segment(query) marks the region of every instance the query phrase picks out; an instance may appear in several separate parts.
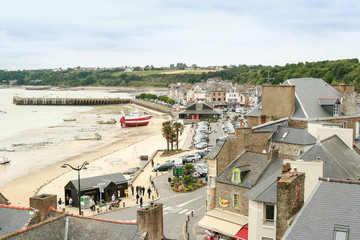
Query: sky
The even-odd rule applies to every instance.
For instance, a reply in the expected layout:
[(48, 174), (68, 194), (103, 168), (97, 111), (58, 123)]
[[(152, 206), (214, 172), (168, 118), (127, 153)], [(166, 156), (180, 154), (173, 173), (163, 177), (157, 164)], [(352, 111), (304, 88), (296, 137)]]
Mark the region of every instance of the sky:
[(31, 69), (82, 67), (108, 67), (152, 65), (156, 67), (168, 66), (177, 63), (196, 64), (200, 66), (237, 65), (241, 64), (254, 65), (283, 65), (290, 63), (359, 58), (360, 48), (360, 0), (264, 0), (136, 0), (130, 1), (112, 0), (2, 0), (0, 10), (0, 69), (14, 70)]

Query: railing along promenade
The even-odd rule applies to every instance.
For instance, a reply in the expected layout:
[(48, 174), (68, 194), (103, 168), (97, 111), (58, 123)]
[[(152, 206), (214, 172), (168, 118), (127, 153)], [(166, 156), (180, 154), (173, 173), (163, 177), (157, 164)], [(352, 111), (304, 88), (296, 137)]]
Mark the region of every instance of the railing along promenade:
[(13, 103), (17, 105), (98, 105), (119, 104), (124, 104), (131, 103), (131, 99), (109, 98), (48, 98), (44, 97), (32, 98), (24, 98), (16, 96), (14, 96), (13, 99)]

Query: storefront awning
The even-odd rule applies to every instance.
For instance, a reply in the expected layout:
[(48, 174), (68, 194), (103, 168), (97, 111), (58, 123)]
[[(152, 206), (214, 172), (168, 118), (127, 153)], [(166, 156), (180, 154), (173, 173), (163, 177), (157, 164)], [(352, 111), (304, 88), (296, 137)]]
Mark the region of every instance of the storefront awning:
[(239, 240), (248, 240), (248, 224), (244, 225), (242, 229), (235, 235), (234, 239)]
[(223, 234), (227, 236), (235, 237), (235, 236), (244, 225), (248, 223), (248, 217), (230, 212), (218, 209), (214, 209), (206, 213), (204, 217), (198, 222), (198, 225), (204, 228)]

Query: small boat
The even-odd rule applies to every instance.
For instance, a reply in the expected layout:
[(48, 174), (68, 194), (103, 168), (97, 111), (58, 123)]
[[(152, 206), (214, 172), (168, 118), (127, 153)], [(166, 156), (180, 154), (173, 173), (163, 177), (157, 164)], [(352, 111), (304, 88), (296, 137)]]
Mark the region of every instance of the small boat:
[(15, 149), (11, 149), (3, 147), (4, 148), (0, 148), (0, 151), (13, 152), (15, 152)]
[(67, 119), (63, 119), (63, 121), (76, 121), (76, 118), (69, 118)]
[(3, 164), (10, 163), (10, 161), (7, 157), (3, 156), (2, 156), (0, 160), (0, 164)]
[(125, 114), (126, 113), (122, 112), (123, 115), (120, 120), (121, 127), (130, 127), (143, 126), (147, 126), (149, 123), (152, 116), (151, 114), (145, 112), (141, 113), (135, 107), (135, 111), (130, 113), (129, 115)]

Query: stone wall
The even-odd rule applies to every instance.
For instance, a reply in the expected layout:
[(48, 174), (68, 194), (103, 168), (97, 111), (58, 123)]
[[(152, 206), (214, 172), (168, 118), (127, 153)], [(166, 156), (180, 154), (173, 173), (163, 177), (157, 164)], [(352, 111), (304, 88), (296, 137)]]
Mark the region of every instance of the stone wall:
[(345, 92), (343, 95), (343, 113), (346, 115), (356, 114), (357, 112), (357, 107), (355, 95), (355, 92)]
[(280, 240), (290, 225), (295, 215), (302, 207), (304, 203), (305, 178), (305, 173), (299, 173), (298, 175), (284, 176), (278, 179), (277, 184), (277, 200), (276, 235), (276, 239)]
[(282, 158), (291, 159), (295, 159), (299, 154), (299, 149), (302, 154), (304, 151), (304, 146), (302, 145), (293, 144), (278, 142), (272, 142), (272, 146), (274, 150), (278, 150), (279, 152), (279, 157)]
[(173, 117), (177, 116), (178, 114), (178, 113), (173, 111), (172, 108), (170, 108), (160, 105), (150, 102), (142, 100), (137, 99), (133, 99), (130, 101), (134, 104), (136, 104), (144, 107), (147, 108), (164, 113), (168, 113), (169, 114)]
[[(215, 207), (224, 210), (239, 214), (241, 214), (245, 216), (248, 216), (249, 199), (242, 194), (246, 193), (249, 189), (229, 184), (222, 183), (216, 182)], [(233, 204), (233, 195), (235, 194), (239, 195), (239, 207), (238, 209), (234, 208)], [(229, 201), (230, 202), (228, 206), (226, 207), (222, 207), (219, 203), (219, 199), (224, 199)]]

